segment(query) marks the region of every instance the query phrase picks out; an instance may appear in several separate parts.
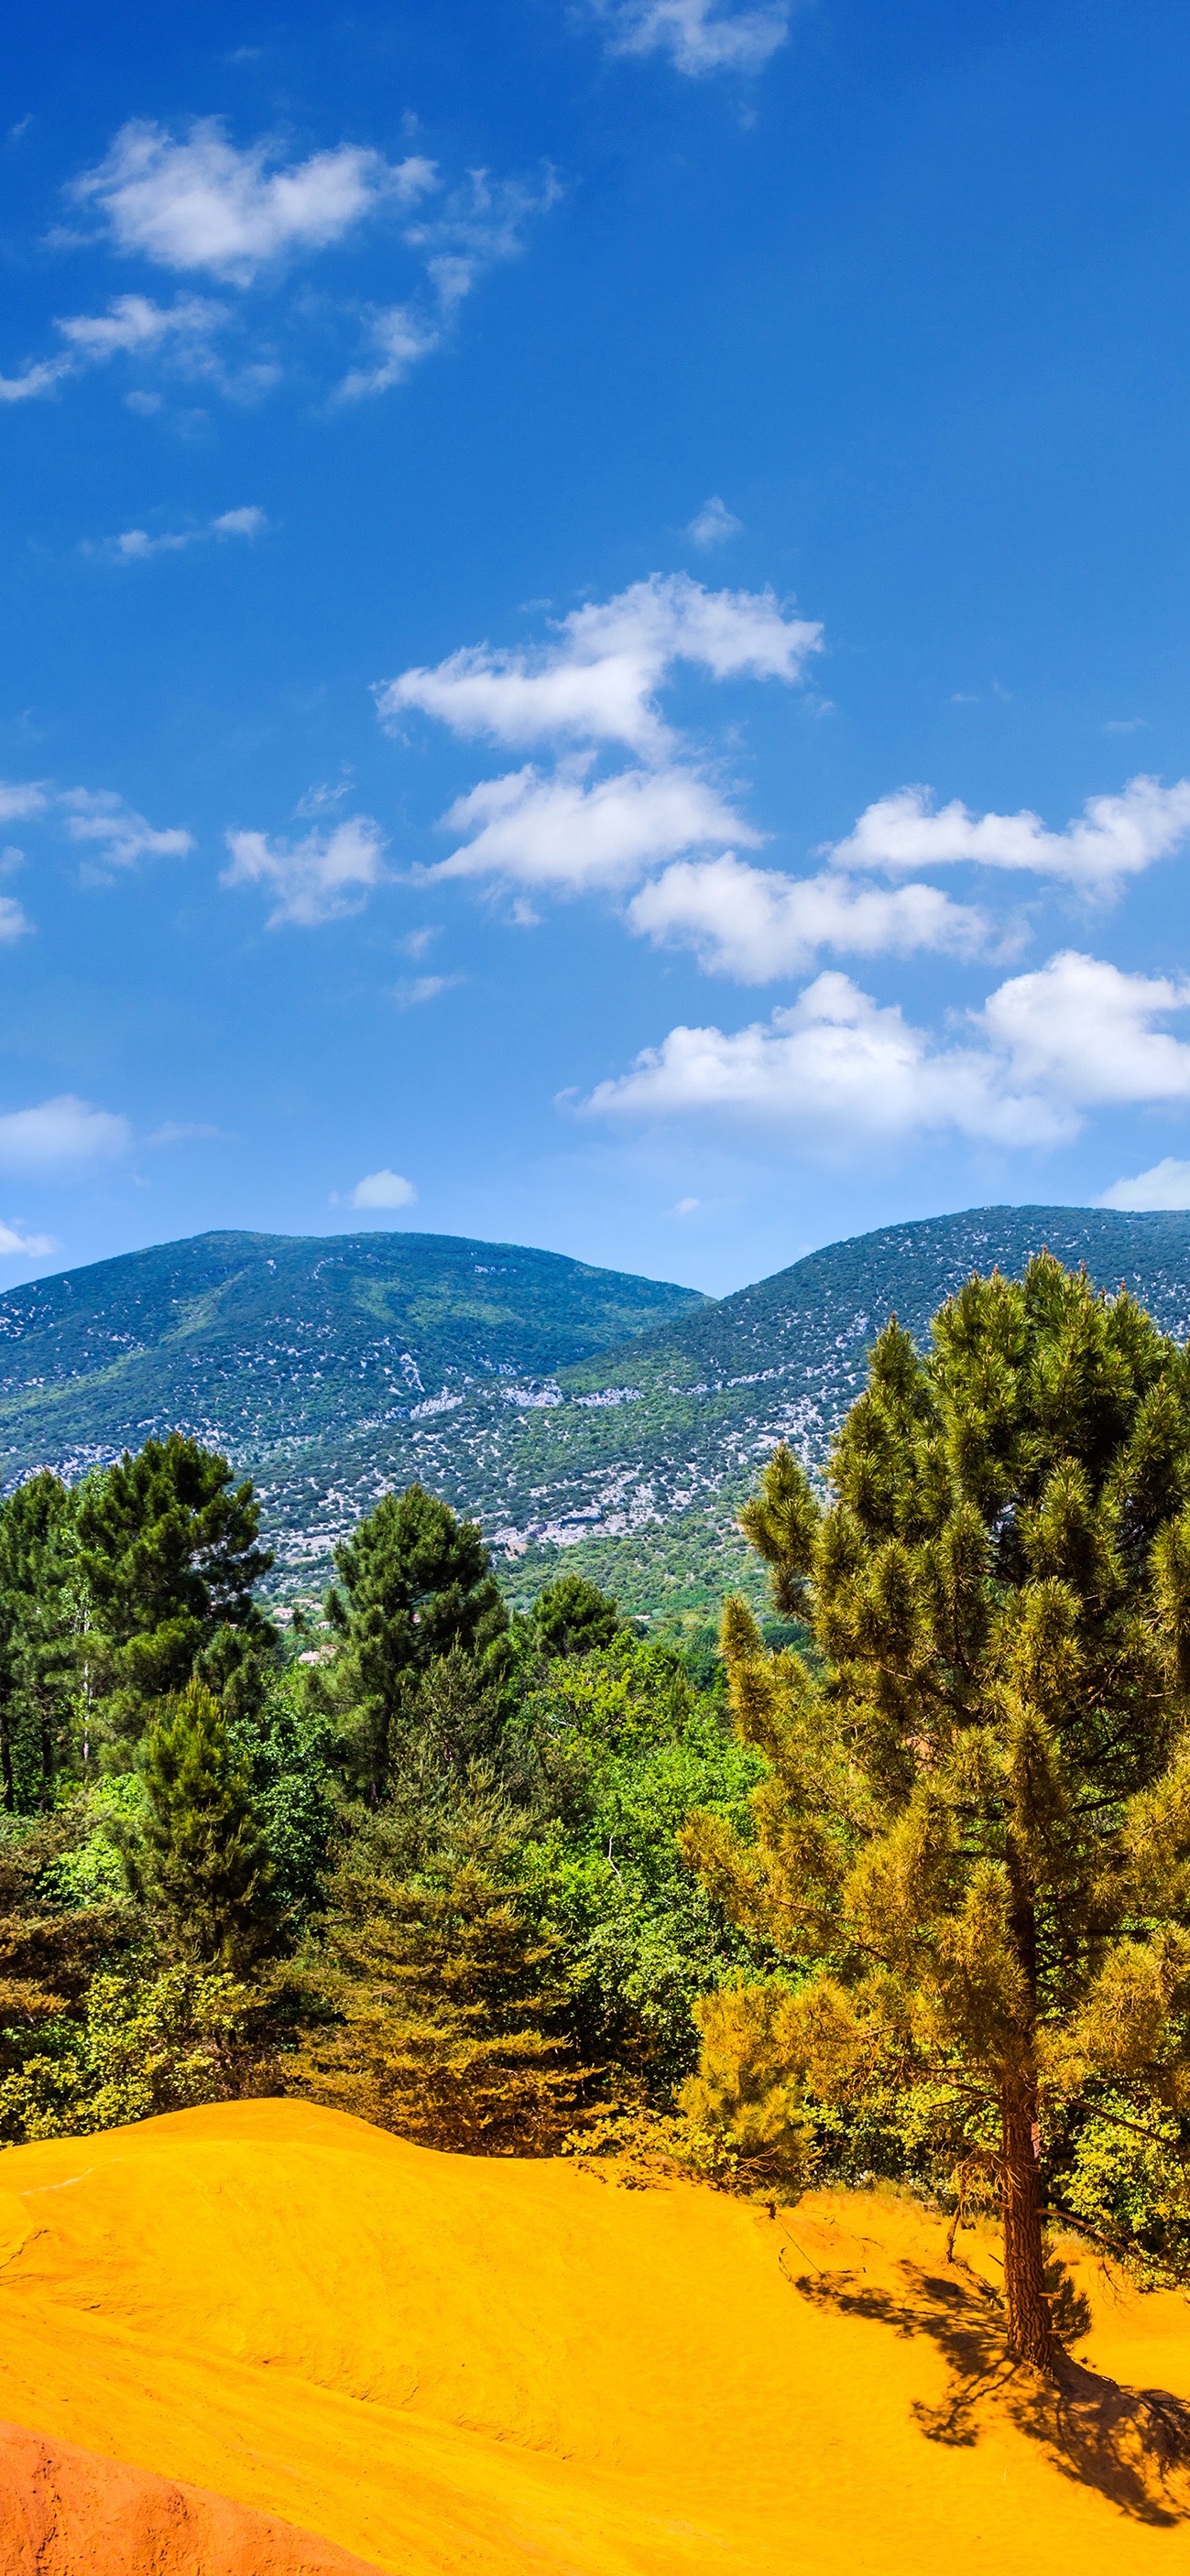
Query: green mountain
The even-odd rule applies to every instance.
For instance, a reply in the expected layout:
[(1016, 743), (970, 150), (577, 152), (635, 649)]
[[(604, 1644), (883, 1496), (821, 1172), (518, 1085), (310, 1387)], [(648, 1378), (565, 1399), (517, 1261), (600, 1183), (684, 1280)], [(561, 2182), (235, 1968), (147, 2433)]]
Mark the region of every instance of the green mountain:
[(532, 1593), (557, 1569), (560, 1551), (638, 1610), (692, 1612), (711, 1608), (728, 1580), (755, 1579), (734, 1529), (733, 1512), (778, 1438), (816, 1465), (863, 1376), (865, 1352), (891, 1310), (920, 1338), (934, 1309), (974, 1268), (1016, 1272), (1043, 1243), (1110, 1289), (1125, 1281), (1165, 1329), (1184, 1339), (1190, 1329), (1190, 1216), (1065, 1208), (993, 1208), (889, 1228), (831, 1246), (722, 1301), (522, 1248), (400, 1233), (309, 1239), (217, 1233), (36, 1282), (0, 1298), (0, 1454), (7, 1483), (45, 1463), (72, 1475), (175, 1424), (223, 1447), (259, 1484), (281, 1590), (312, 1590), (325, 1578), (331, 1544), (385, 1488), (416, 1476), (483, 1521), (511, 1592)]
[(386, 1487), (422, 1473), (459, 1501), (492, 1507), (489, 1455), (556, 1372), (647, 1326), (682, 1316), (703, 1302), (692, 1290), (593, 1267), (542, 1251), (402, 1232), (299, 1238), (227, 1232), (133, 1253), (14, 1289), (0, 1299), (0, 1470), (7, 1485), (47, 1463), (71, 1478), (175, 1426), (223, 1449), (259, 1482), (281, 1574), (326, 1569), (331, 1544)]

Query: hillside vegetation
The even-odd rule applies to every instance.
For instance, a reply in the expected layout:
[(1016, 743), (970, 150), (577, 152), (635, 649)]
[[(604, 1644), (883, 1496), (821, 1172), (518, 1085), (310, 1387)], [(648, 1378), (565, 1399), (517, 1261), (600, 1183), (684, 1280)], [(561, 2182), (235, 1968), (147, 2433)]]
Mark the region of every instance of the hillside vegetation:
[(1042, 1207), (986, 1209), (884, 1229), (819, 1251), (724, 1300), (514, 1247), (400, 1233), (310, 1239), (224, 1234), (135, 1254), (9, 1292), (0, 1302), (0, 1442), (6, 1482), (45, 1464), (70, 1477), (174, 1426), (223, 1451), (257, 1483), (264, 1533), (276, 1553), (273, 1591), (315, 1590), (330, 1571), (330, 1549), (385, 1488), (419, 1479), (483, 1526), (507, 1589), (528, 1599), (558, 1571), (558, 1552), (636, 1612), (710, 1615), (731, 1582), (758, 1591), (733, 1522), (736, 1507), (779, 1438), (814, 1468), (862, 1381), (866, 1354), (892, 1310), (919, 1341), (935, 1308), (975, 1269), (1017, 1274), (1042, 1245), (1110, 1290), (1125, 1281), (1162, 1329), (1183, 1340), (1190, 1329), (1190, 1216)]

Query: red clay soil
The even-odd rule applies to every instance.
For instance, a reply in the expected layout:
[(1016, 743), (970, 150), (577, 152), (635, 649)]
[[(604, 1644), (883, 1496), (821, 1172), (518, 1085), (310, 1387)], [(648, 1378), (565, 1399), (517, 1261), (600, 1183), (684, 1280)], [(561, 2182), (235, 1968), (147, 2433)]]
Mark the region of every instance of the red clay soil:
[(376, 2576), (376, 2569), (325, 2540), (203, 2490), (141, 2471), (64, 2442), (48, 2440), (12, 2424), (0, 2424), (0, 2576), (133, 2576)]

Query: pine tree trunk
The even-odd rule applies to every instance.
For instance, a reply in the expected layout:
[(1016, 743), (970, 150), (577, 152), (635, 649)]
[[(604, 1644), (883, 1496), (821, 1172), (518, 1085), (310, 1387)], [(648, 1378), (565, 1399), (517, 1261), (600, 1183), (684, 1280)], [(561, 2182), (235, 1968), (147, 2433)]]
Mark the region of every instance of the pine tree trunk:
[(1050, 2373), (1059, 2352), (1044, 2283), (1044, 2259), (1039, 2171), (1036, 2087), (1029, 2080), (1014, 2078), (1005, 2082), (1001, 2092), (1004, 2258), (1009, 2347), (1017, 2357)]

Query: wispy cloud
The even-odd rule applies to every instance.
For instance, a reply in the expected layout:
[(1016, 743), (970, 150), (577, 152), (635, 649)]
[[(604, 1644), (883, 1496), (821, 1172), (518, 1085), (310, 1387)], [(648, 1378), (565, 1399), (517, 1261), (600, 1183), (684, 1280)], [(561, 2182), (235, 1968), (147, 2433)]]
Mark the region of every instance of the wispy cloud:
[(658, 1048), (645, 1050), (627, 1074), (599, 1085), (586, 1105), (588, 1114), (652, 1121), (711, 1114), (782, 1129), (808, 1149), (871, 1145), (943, 1132), (1013, 1146), (1056, 1144), (1077, 1135), (1091, 1109), (1111, 1105), (1190, 1102), (1190, 1046), (1160, 1024), (1190, 1006), (1190, 981), (1129, 975), (1107, 962), (1064, 951), (1036, 972), (1008, 980), (967, 1021), (971, 1036), (940, 1042), (908, 1021), (898, 1006), (882, 1007), (840, 972), (825, 972), (788, 1008), (733, 1034), (714, 1027), (676, 1026)]
[(53, 326), (65, 341), (65, 349), (50, 359), (28, 363), (15, 377), (0, 376), (0, 402), (13, 403), (50, 394), (64, 381), (120, 355), (142, 356), (173, 348), (204, 369), (211, 365), (210, 348), (212, 337), (228, 318), (224, 307), (199, 297), (179, 298), (172, 306), (160, 306), (138, 293), (116, 297), (104, 313), (58, 318)]
[(61, 1249), (57, 1239), (46, 1233), (30, 1232), (18, 1222), (11, 1224), (0, 1220), (0, 1258), (42, 1259)]
[(767, 5), (733, 7), (720, 0), (592, 0), (593, 9), (605, 25), (611, 49), (626, 54), (666, 53), (679, 72), (695, 77), (721, 72), (756, 73), (787, 39), (789, 15), (787, 0), (767, 0)]
[(852, 832), (828, 852), (833, 866), (845, 869), (912, 870), (967, 861), (998, 870), (1023, 871), (1071, 883), (1086, 892), (1109, 895), (1128, 877), (1140, 873), (1190, 839), (1190, 780), (1181, 780), (1167, 790), (1152, 776), (1138, 775), (1118, 795), (1095, 795), (1061, 833), (1050, 830), (1033, 811), (977, 816), (957, 800), (935, 812), (929, 789), (910, 786), (877, 801), (862, 813)]
[(456, 311), (488, 268), (522, 254), (529, 221), (550, 210), (561, 194), (559, 183), (549, 170), (536, 191), (517, 181), (496, 181), (483, 170), (471, 173), (465, 186), (451, 194), (433, 215), (406, 226), (403, 239), (423, 260), (427, 288), (420, 303), (409, 300), (370, 312), (367, 323), (372, 350), (345, 377), (339, 389), (340, 398), (351, 401), (378, 394), (403, 380), (411, 369), (438, 347)]
[(140, 562), (161, 554), (183, 552), (197, 545), (235, 537), (253, 539), (263, 533), (269, 524), (265, 511), (255, 505), (225, 511), (190, 529), (152, 533), (140, 528), (133, 528), (86, 550), (98, 553), (110, 561), (121, 563)]
[(742, 531), (742, 522), (730, 512), (720, 496), (711, 496), (702, 506), (688, 525), (686, 533), (698, 547), (708, 549), (724, 542)]
[(384, 838), (377, 823), (368, 816), (349, 817), (330, 831), (313, 831), (296, 844), (274, 839), (259, 831), (231, 830), (225, 835), (232, 861), (219, 880), (225, 888), (260, 887), (275, 899), (266, 920), (269, 929), (284, 926), (315, 927), (362, 911), (369, 892), (385, 879)]
[(403, 1009), (429, 1004), (446, 992), (459, 986), (464, 980), (460, 974), (429, 974), (418, 977), (401, 979), (393, 989), (393, 997)]
[(129, 868), (146, 856), (185, 856), (193, 846), (192, 834), (182, 829), (157, 829), (113, 791), (76, 789), (61, 792), (56, 799), (69, 839), (95, 848), (106, 865)]

